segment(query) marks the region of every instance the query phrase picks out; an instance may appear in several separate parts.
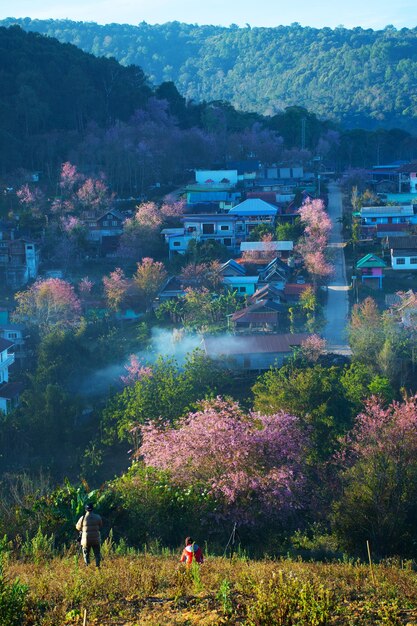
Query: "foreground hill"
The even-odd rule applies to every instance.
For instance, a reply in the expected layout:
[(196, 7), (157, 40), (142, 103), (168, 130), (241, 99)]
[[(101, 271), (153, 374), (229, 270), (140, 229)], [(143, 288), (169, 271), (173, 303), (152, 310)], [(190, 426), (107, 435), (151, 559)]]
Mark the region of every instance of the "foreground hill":
[[(21, 583), (29, 585), (22, 618), (19, 622), (19, 610), (7, 621), (7, 605), (1, 598), (10, 599), (7, 589), (0, 598), (0, 622), (4, 624), (35, 624), (39, 626), (58, 626), (81, 623), (87, 609), (87, 624), (130, 626), (149, 626), (242, 624), (248, 626), (304, 626), (308, 624), (318, 626), (411, 625), (417, 623), (417, 589), (415, 572), (392, 565), (376, 566), (373, 572), (364, 564), (324, 564), (283, 561), (258, 561), (209, 558), (199, 569), (187, 571), (180, 567), (176, 558), (131, 554), (121, 557), (108, 555), (100, 571), (90, 567), (88, 571), (74, 556), (42, 563), (11, 563), (6, 570), (10, 580), (18, 575)], [(19, 597), (15, 593), (13, 606), (18, 609)]]
[(334, 29), (302, 27), (298, 24), (273, 28), (247, 28), (191, 25), (175, 22), (152, 26), (144, 22), (136, 26), (121, 24), (100, 25), (66, 20), (38, 20), (9, 18), (0, 22), (3, 26), (18, 23), (25, 29), (40, 32), (74, 44), (86, 51), (96, 55), (113, 56), (125, 65), (135, 64), (141, 66), (153, 82), (174, 81), (182, 94), (196, 101), (222, 99), (229, 101), (238, 109), (256, 111), (262, 114), (273, 114), (290, 105), (301, 105), (321, 116), (334, 119), (348, 125), (372, 128), (379, 126), (401, 127), (413, 132), (417, 111), (417, 28), (396, 31), (392, 26), (380, 31), (338, 28)]

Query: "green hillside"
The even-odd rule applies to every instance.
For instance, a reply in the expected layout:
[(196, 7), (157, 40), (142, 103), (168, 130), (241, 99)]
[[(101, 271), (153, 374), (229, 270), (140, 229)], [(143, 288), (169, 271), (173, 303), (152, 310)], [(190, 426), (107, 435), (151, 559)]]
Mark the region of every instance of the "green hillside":
[(144, 22), (136, 26), (121, 24), (101, 25), (63, 20), (8, 19), (0, 23), (6, 25), (17, 23), (27, 30), (32, 30), (58, 38), (61, 42), (69, 42), (95, 55), (113, 56), (124, 65), (135, 64), (141, 66), (155, 84), (173, 80), (184, 97), (198, 101), (222, 99), (229, 101), (238, 109), (256, 111), (262, 114), (273, 114), (290, 105), (301, 105), (320, 116), (341, 121), (346, 125), (373, 128), (378, 126), (403, 128), (412, 132), (417, 114), (417, 28), (396, 30), (392, 26), (380, 31), (369, 29), (321, 28), (302, 27), (298, 24), (273, 28), (247, 28), (191, 25), (175, 22), (152, 26)]

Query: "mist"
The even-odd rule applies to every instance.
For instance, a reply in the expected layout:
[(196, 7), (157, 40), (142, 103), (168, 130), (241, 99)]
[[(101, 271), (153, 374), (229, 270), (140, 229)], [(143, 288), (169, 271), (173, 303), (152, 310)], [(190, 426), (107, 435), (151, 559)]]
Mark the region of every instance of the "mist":
[[(175, 329), (171, 331), (155, 326), (152, 330), (150, 344), (146, 350), (138, 351), (134, 353), (144, 365), (152, 366), (160, 357), (174, 358), (180, 367), (185, 363), (186, 356), (198, 348), (202, 348), (202, 337), (198, 334), (189, 334), (182, 330)], [(114, 363), (103, 368), (98, 369), (78, 383), (74, 391), (84, 396), (92, 396), (105, 395), (111, 392), (121, 391), (125, 387), (120, 377), (128, 374), (125, 367), (129, 362), (129, 357), (118, 363)]]

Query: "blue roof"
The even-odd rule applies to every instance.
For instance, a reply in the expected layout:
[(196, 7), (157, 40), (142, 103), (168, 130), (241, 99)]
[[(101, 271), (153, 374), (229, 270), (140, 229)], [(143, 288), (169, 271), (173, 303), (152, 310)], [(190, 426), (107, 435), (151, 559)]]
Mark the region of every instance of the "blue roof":
[(220, 221), (233, 221), (237, 220), (237, 216), (228, 214), (227, 212), (223, 214), (194, 214), (196, 215), (191, 214), (183, 217), (181, 219), (182, 222), (198, 222), (205, 221), (203, 222)]
[(224, 201), (234, 199), (228, 192), (224, 191), (209, 191), (205, 192), (190, 192), (188, 195), (188, 203), (199, 203), (219, 201)]

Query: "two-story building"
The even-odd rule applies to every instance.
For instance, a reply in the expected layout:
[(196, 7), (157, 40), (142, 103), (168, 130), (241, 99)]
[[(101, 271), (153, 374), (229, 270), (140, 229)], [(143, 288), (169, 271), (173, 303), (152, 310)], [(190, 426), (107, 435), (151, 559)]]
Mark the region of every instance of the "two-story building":
[(377, 230), (380, 225), (401, 225), (406, 229), (413, 224), (417, 224), (417, 219), (416, 208), (411, 205), (391, 206), (363, 207), (356, 215), (360, 217), (363, 236), (372, 237), (377, 234)]
[(199, 242), (210, 240), (214, 240), (228, 248), (231, 252), (235, 253), (238, 248), (236, 236), (236, 229), (237, 217), (226, 214), (196, 214), (182, 217), (183, 228), (179, 229), (165, 229), (162, 231), (169, 246), (169, 254), (171, 258), (175, 254), (185, 254), (188, 248), (189, 244), (192, 240)]
[(241, 241), (245, 241), (254, 229), (261, 224), (274, 225), (278, 211), (277, 207), (270, 204), (259, 198), (249, 198), (229, 210), (228, 215), (237, 217), (236, 234)]
[(171, 258), (175, 253), (185, 254), (191, 241), (194, 240), (198, 242), (209, 240), (214, 240), (228, 248), (234, 254), (238, 254), (241, 242), (246, 240), (254, 228), (262, 224), (273, 225), (277, 212), (277, 208), (259, 199), (251, 199), (238, 204), (227, 213), (218, 213), (190, 214), (182, 217), (183, 228), (165, 229), (162, 232), (169, 246), (169, 254)]
[(38, 274), (40, 258), (40, 253), (38, 245), (33, 241), (25, 238), (9, 239), (0, 240), (0, 281), (3, 280), (11, 289), (18, 289), (24, 286), (31, 280), (35, 280)]
[(22, 385), (19, 383), (9, 383), (9, 368), (14, 363), (13, 342), (0, 338), (0, 411), (6, 414), (16, 406), (18, 402), (19, 396), (22, 390)]

